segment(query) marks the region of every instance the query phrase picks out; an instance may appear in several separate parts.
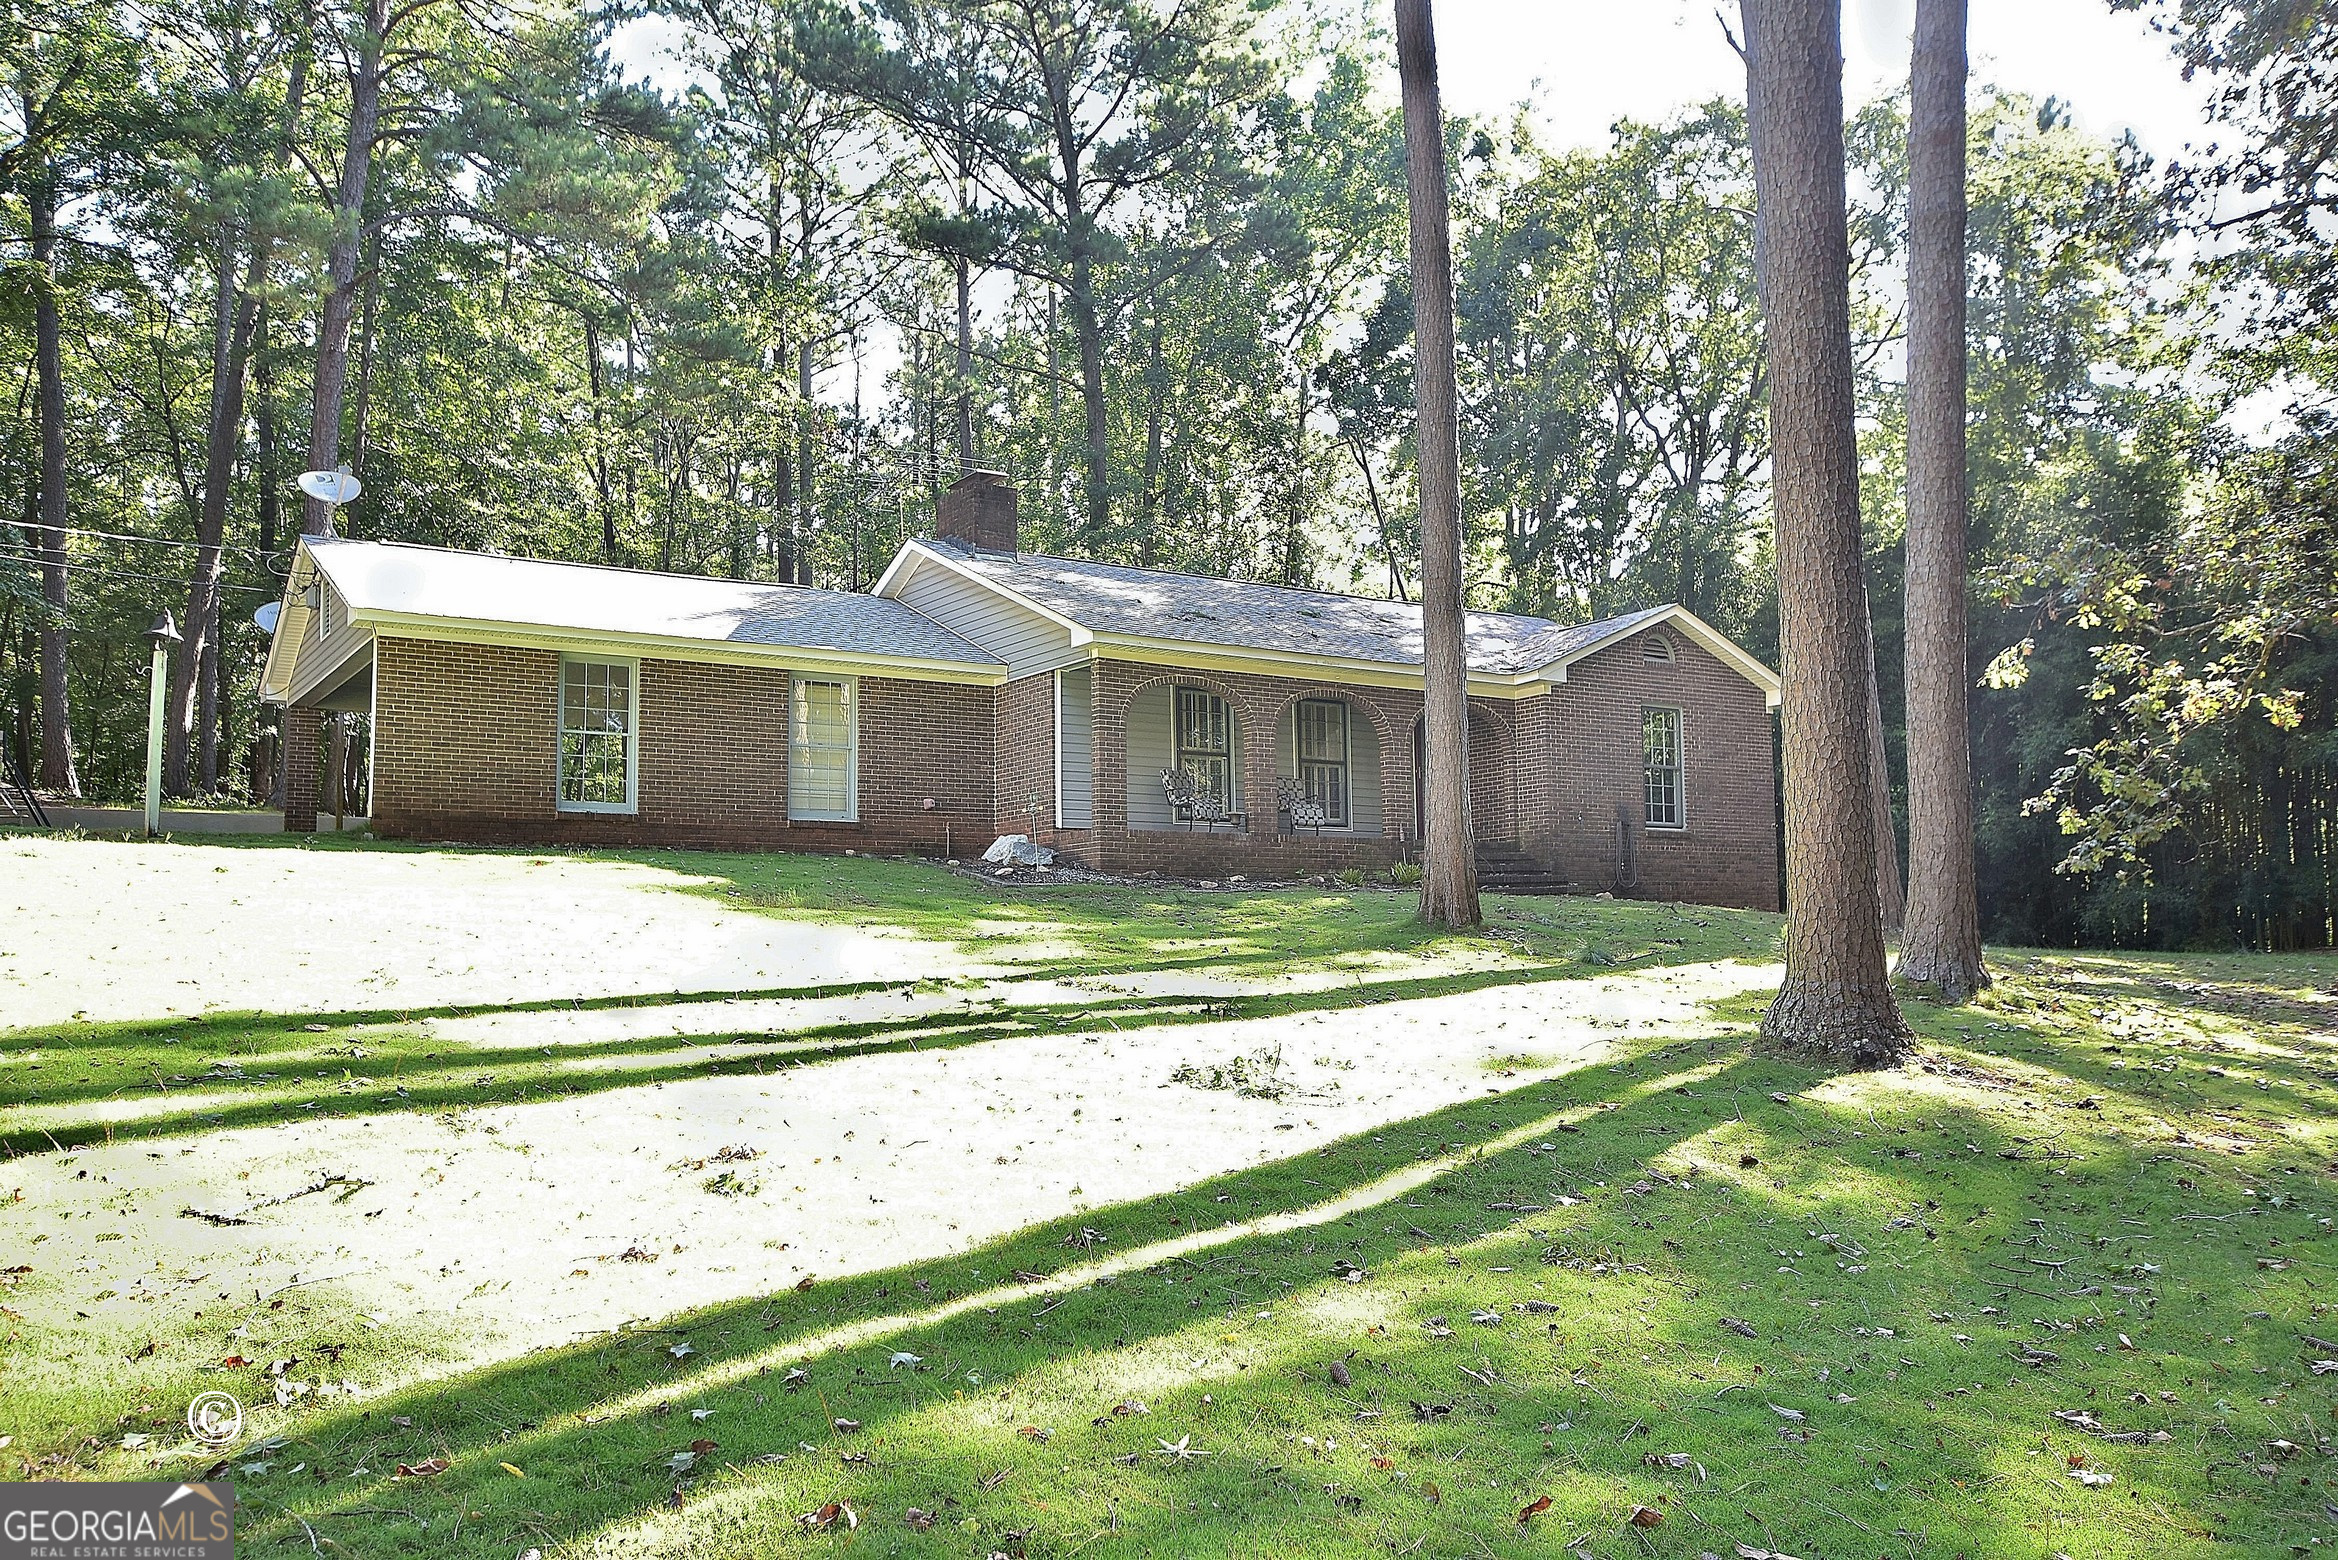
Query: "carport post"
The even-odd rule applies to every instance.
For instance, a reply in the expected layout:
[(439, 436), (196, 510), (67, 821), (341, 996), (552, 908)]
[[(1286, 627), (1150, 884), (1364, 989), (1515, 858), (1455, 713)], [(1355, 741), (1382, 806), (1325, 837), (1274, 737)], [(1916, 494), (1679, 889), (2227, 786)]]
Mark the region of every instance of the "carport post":
[(161, 787), (168, 656), (171, 646), (180, 642), (181, 637), (169, 612), (165, 610), (157, 616), (146, 635), (152, 645), (152, 665), (145, 787), (145, 834), (150, 837), (160, 833)]

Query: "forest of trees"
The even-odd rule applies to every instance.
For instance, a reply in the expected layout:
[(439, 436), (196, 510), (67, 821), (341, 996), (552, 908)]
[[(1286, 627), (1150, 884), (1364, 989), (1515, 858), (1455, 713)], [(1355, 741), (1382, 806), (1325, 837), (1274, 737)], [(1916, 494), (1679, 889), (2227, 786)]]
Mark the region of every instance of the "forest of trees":
[[(1144, 0), (528, 0), (66, 0), (0, 21), (0, 351), (11, 411), (0, 431), (0, 715), (13, 759), (52, 792), (127, 797), (143, 772), (145, 627), (165, 607), (189, 630), (169, 767), (177, 794), (249, 797), (265, 604), (305, 522), (296, 473), (346, 463), (367, 491), (338, 521), (346, 534), (863, 589), (966, 461), (1013, 473), (1031, 548), (1412, 598), (1419, 583), (1404, 129), (1383, 12), (1326, 5)], [(2338, 26), (2288, 0), (2106, 0), (2151, 13), (2216, 100), (2201, 152), (2162, 162), (2080, 133), (2061, 106), (1973, 86), (1968, 137), (1972, 745), (1982, 927), (1993, 942), (2328, 946), (2338, 908), (2338, 146)], [(1676, 599), (1774, 663), (1778, 626), (1751, 165), (1743, 103), (1720, 100), (1581, 151), (1548, 146), (1530, 114), (1447, 120), (1467, 602), (1580, 620)], [(1862, 509), (1887, 742), (1904, 801), (1900, 631), (1906, 476), (1908, 101), (1856, 105), (1847, 120)]]

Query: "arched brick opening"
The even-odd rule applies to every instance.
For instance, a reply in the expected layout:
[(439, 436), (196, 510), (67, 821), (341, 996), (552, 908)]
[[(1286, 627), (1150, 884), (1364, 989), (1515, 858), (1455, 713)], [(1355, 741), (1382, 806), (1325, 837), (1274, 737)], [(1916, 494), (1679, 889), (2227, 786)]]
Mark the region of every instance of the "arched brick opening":
[[(1174, 763), (1173, 727), (1175, 690), (1199, 687), (1220, 697), (1228, 713), (1236, 808), (1245, 815), (1247, 832), (1273, 829), (1275, 743), (1272, 719), (1232, 684), (1205, 674), (1170, 671), (1135, 682), (1112, 702), (1111, 717), (1118, 729), (1123, 774), (1121, 804), (1126, 829), (1149, 832), (1178, 830), (1161, 785), (1161, 772)], [(1148, 708), (1157, 695), (1164, 708)]]
[[(1358, 831), (1369, 837), (1410, 838), (1410, 802), (1405, 799), (1410, 785), (1410, 766), (1404, 750), (1401, 729), (1383, 706), (1354, 687), (1317, 685), (1299, 688), (1284, 698), (1276, 711), (1270, 728), (1277, 755), (1278, 778), (1281, 773), (1281, 749), (1286, 728), (1294, 720), (1298, 705), (1310, 701), (1337, 702), (1364, 716), (1375, 750), (1372, 772), (1375, 789), (1369, 796), (1371, 828)], [(1350, 775), (1351, 791), (1355, 790), (1355, 775)]]

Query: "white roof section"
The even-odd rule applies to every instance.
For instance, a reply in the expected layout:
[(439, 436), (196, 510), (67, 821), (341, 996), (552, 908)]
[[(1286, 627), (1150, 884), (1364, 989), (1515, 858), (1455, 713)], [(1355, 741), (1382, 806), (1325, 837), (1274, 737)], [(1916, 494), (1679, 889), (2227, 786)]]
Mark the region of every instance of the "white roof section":
[[(898, 601), (866, 594), (507, 556), (410, 544), (308, 536), (301, 551), (347, 604), (351, 622), (426, 635), (433, 628), (491, 637), (724, 652), (722, 658), (791, 662), (806, 657), (871, 663), (873, 669), (946, 671), (994, 681), (1005, 667), (987, 651)], [(303, 585), (305, 572), (295, 566), (291, 584)]]

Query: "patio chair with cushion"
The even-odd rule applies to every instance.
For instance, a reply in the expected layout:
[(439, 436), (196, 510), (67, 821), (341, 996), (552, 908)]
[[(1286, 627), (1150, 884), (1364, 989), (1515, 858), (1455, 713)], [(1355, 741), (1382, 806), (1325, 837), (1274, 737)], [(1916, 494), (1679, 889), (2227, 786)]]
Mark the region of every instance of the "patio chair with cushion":
[(1303, 828), (1318, 832), (1329, 824), (1328, 808), (1323, 801), (1308, 794), (1301, 779), (1287, 776), (1278, 778), (1277, 785), (1279, 805), (1293, 830)]
[(1230, 807), (1214, 790), (1201, 790), (1190, 773), (1174, 769), (1161, 771), (1161, 784), (1173, 816), (1190, 828), (1197, 823), (1208, 829), (1223, 825), (1239, 828), (1246, 824), (1246, 814)]

